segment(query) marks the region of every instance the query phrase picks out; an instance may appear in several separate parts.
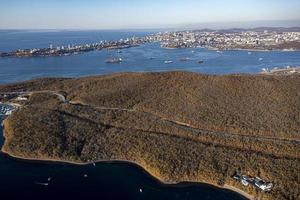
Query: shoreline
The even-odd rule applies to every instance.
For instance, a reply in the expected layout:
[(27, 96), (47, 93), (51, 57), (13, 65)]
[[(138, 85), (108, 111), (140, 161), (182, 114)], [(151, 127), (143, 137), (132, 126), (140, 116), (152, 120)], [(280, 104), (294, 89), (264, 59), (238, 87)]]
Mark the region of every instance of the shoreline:
[(183, 48), (169, 47), (160, 47), (160, 48), (168, 50), (185, 49), (205, 49), (211, 51), (238, 51), (259, 52), (300, 52), (300, 49), (258, 49), (236, 48), (221, 48), (203, 47), (187, 47)]
[(42, 162), (54, 163), (61, 164), (68, 164), (80, 166), (85, 166), (93, 164), (109, 163), (113, 164), (114, 163), (122, 163), (132, 165), (137, 167), (141, 169), (149, 175), (151, 176), (162, 184), (176, 186), (180, 186), (180, 184), (205, 184), (213, 186), (217, 188), (222, 189), (229, 190), (239, 194), (249, 200), (255, 200), (254, 196), (236, 187), (232, 186), (228, 184), (224, 184), (223, 186), (219, 185), (209, 182), (202, 181), (200, 182), (191, 182), (193, 181), (187, 182), (171, 182), (165, 181), (158, 177), (154, 175), (143, 167), (143, 166), (136, 162), (127, 160), (117, 159), (109, 159), (105, 160), (105, 159), (101, 160), (86, 162), (81, 162), (69, 161), (58, 159), (50, 159), (26, 158), (19, 156), (14, 155), (1, 149), (0, 151), (0, 155), (3, 154), (15, 159), (23, 161)]

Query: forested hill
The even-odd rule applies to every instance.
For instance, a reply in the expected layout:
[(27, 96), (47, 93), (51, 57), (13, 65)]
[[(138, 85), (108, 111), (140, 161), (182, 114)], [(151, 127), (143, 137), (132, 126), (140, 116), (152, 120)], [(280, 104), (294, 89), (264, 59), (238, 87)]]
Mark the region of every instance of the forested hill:
[[(212, 76), (186, 72), (167, 72), (163, 73), (127, 73), (71, 79), (48, 78), (0, 86), (0, 92), (29, 91), (29, 101), (21, 102), (23, 106), (11, 115), (4, 123), (5, 133), (5, 144), (2, 150), (12, 155), (25, 158), (50, 159), (83, 163), (90, 161), (118, 159), (136, 162), (161, 180), (173, 182), (184, 181), (202, 181), (219, 184), (226, 183), (238, 187), (264, 199), (296, 199), (299, 195), (299, 184), (300, 158), (298, 153), (300, 149), (300, 76), (240, 75)], [(258, 175), (275, 183), (275, 189), (270, 193), (262, 193), (251, 187), (245, 187), (231, 178), (237, 169), (254, 176)]]

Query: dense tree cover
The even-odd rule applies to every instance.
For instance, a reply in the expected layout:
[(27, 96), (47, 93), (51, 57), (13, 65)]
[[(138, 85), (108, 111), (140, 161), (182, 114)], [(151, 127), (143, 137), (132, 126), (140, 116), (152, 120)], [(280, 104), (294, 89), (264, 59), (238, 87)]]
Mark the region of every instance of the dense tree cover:
[[(275, 76), (247, 75), (211, 76), (180, 72), (171, 72), (167, 73), (135, 73), (73, 79), (43, 79), (17, 84), (0, 86), (0, 91), (35, 91), (54, 90), (63, 94), (75, 105), (68, 102), (62, 102), (52, 93), (34, 93), (22, 108), (9, 117), (5, 122), (5, 139), (4, 151), (16, 156), (41, 159), (53, 159), (80, 162), (115, 159), (129, 160), (138, 163), (155, 176), (167, 182), (190, 181), (203, 181), (218, 184), (229, 184), (241, 188), (262, 199), (299, 199), (300, 168), (299, 145), (300, 115), (300, 76)], [(233, 181), (232, 176), (238, 169), (253, 176), (257, 175), (274, 182), (276, 188), (270, 193), (263, 193), (253, 188), (244, 188), (240, 183)]]

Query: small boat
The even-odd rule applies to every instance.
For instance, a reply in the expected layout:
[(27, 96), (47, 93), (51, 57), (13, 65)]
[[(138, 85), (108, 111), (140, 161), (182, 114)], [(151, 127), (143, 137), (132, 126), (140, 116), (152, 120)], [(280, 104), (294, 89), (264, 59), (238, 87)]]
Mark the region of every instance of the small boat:
[(104, 62), (111, 64), (117, 63), (121, 63), (122, 62), (122, 58), (112, 58), (108, 59)]
[(248, 55), (251, 55), (252, 53), (253, 52), (248, 52)]
[(50, 183), (37, 182), (34, 183), (40, 185), (44, 186), (48, 186), (49, 184)]
[(203, 60), (199, 60), (198, 63), (201, 64), (205, 62)]
[(259, 58), (259, 61), (263, 61), (263, 58)]
[(51, 181), (52, 178), (50, 177), (49, 176), (47, 180), (50, 181)]
[(173, 63), (173, 61), (168, 60), (163, 62), (165, 63), (163, 64), (169, 64)]
[(84, 174), (84, 178), (87, 178), (89, 176), (86, 174)]
[(179, 59), (181, 61), (187, 61), (191, 59), (188, 57), (184, 57)]
[(142, 188), (140, 188), (139, 191), (141, 194), (143, 192)]
[(91, 163), (94, 165), (92, 166), (96, 166), (96, 163), (95, 162)]

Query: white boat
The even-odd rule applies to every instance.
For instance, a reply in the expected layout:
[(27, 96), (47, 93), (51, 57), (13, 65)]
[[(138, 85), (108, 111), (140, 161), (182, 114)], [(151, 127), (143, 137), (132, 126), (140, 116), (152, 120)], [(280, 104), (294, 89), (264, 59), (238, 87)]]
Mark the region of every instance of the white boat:
[(263, 61), (263, 58), (259, 58), (259, 61)]
[(173, 63), (173, 61), (168, 60), (163, 62), (165, 63), (163, 64), (169, 64)]
[(49, 184), (50, 183), (37, 182), (35, 182), (35, 184), (44, 186), (48, 186)]
[(189, 61), (191, 59), (188, 57), (183, 57), (178, 60), (182, 61)]
[(122, 62), (122, 58), (112, 58), (108, 59), (104, 62), (111, 64), (117, 63), (121, 63)]

